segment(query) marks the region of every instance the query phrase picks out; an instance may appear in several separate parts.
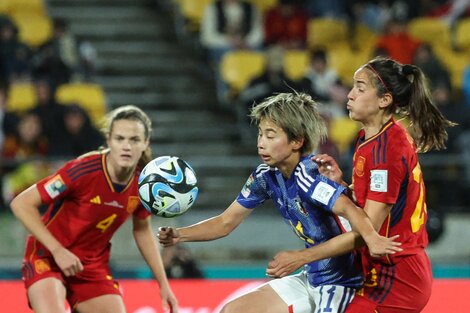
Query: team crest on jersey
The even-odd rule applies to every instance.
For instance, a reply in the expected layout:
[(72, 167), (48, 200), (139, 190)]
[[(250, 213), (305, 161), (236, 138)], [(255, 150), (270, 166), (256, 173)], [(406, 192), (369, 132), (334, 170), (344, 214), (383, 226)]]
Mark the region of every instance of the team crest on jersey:
[(34, 261), (34, 266), (36, 273), (41, 274), (42, 274), (51, 270), (48, 260), (42, 259), (38, 259)]
[(132, 214), (137, 208), (140, 202), (139, 197), (137, 196), (129, 196), (128, 201), (127, 207), (126, 210), (129, 214)]
[(47, 182), (44, 186), (45, 189), (48, 194), (51, 198), (55, 198), (56, 197), (66, 189), (66, 186), (63, 180), (60, 175), (56, 175)]
[(242, 189), (241, 194), (246, 198), (248, 198), (250, 194), (250, 187), (252, 184), (254, 180), (253, 175), (250, 175), (245, 184), (243, 188)]
[(354, 170), (357, 176), (361, 177), (364, 175), (365, 161), (366, 161), (364, 157), (360, 155), (355, 165)]
[(297, 208), (303, 215), (308, 216), (309, 214), (307, 210), (303, 207), (301, 201), (300, 201), (297, 199), (295, 199), (295, 203)]
[(371, 171), (370, 190), (372, 191), (383, 192), (387, 192), (388, 188), (387, 181), (388, 175), (388, 171), (386, 170), (373, 170)]

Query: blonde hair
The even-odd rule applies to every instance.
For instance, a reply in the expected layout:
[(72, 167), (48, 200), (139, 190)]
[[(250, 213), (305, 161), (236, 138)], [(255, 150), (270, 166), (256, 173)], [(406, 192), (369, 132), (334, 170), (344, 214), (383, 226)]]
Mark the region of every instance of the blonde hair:
[(316, 102), (312, 99), (310, 95), (303, 93), (293, 92), (291, 93), (282, 93), (266, 98), (260, 103), (252, 107), (250, 114), (251, 120), (258, 125), (262, 118), (267, 118), (271, 120), (285, 131), (290, 141), (304, 138), (304, 143), (301, 149), (302, 155), (312, 153), (327, 136), (327, 129), (326, 124), (319, 111)]

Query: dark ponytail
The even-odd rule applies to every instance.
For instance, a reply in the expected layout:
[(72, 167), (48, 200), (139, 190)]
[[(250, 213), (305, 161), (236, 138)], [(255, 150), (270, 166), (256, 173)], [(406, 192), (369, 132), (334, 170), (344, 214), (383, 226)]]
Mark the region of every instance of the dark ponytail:
[(455, 126), (456, 124), (446, 119), (432, 101), (432, 99), (425, 75), (420, 68), (414, 65), (408, 64), (403, 65), (393, 60), (386, 58), (377, 58), (370, 61), (365, 67), (370, 69), (377, 78), (373, 81), (378, 91), (378, 96), (382, 96), (386, 93), (391, 93), (393, 100), (393, 104), (388, 109), (390, 113), (408, 117), (410, 122), (411, 131), (416, 143), (419, 152), (426, 152), (433, 149), (440, 150), (445, 148), (445, 142), (448, 136), (445, 128)]

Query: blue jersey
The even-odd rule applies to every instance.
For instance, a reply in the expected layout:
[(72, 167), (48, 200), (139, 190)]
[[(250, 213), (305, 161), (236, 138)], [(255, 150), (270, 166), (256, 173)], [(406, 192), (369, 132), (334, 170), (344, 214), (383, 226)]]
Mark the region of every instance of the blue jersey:
[[(259, 165), (250, 176), (237, 198), (237, 202), (246, 208), (254, 208), (268, 199), (272, 199), (286, 223), (290, 225), (297, 236), (306, 243), (304, 247), (308, 248), (326, 241), (345, 232), (345, 228), (342, 224), (339, 217), (332, 212), (333, 205), (346, 188), (319, 174), (317, 166), (311, 159), (311, 155), (302, 158), (289, 179), (285, 180), (279, 170), (264, 164)], [(361, 286), (363, 278), (355, 261), (354, 253), (349, 253), (342, 256), (317, 261), (305, 265), (309, 282), (312, 286), (329, 285), (333, 284), (357, 288)]]

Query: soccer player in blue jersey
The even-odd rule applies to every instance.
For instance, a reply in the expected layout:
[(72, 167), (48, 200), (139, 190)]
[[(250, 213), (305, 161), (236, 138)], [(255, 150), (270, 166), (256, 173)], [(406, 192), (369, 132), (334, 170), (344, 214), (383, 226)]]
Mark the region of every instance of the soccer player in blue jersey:
[[(345, 232), (348, 226), (341, 216), (347, 219), (358, 232), (351, 232), (358, 245), (362, 244), (360, 234), (373, 254), (379, 256), (401, 250), (398, 243), (393, 241), (396, 237), (387, 239), (378, 235), (363, 210), (355, 205), (344, 193), (346, 188), (319, 174), (316, 163), (312, 161), (312, 152), (326, 135), (327, 131), (316, 104), (310, 96), (302, 93), (282, 93), (266, 99), (251, 110), (251, 117), (259, 126), (258, 141), (258, 153), (264, 162), (252, 172), (237, 198), (222, 214), (190, 226), (179, 228), (161, 227), (158, 234), (160, 243), (164, 246), (170, 246), (179, 242), (212, 240), (226, 236), (234, 230), (255, 208), (268, 199), (272, 199), (282, 216), (299, 238), (305, 242), (305, 249), (294, 251), (284, 251), (277, 254), (268, 266), (267, 274), (278, 279), (273, 279), (255, 290), (233, 300), (224, 306), (222, 313), (242, 312), (247, 313), (263, 312), (276, 313), (311, 313), (315, 307), (318, 312), (343, 312), (357, 290), (362, 284), (363, 278), (356, 264), (354, 255), (350, 253), (310, 263), (309, 249)], [(302, 273), (288, 276), (293, 272), (304, 265)]]

